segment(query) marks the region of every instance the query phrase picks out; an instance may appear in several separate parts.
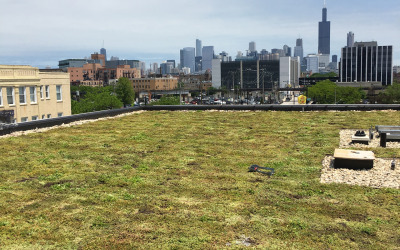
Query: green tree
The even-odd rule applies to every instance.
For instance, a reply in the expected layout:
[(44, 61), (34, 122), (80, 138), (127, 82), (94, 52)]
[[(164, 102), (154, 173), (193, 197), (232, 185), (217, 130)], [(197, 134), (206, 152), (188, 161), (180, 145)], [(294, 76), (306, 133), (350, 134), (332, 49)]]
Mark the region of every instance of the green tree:
[(396, 83), (394, 83), (394, 84), (387, 87), (384, 91), (379, 94), (378, 98), (378, 102), (386, 104), (392, 104), (399, 103), (400, 101), (400, 84)]
[(315, 85), (312, 86), (307, 89), (307, 97), (311, 98), (316, 102), (318, 103), (331, 104), (335, 102), (335, 88), (337, 88), (336, 84), (328, 80), (324, 80), (324, 81), (319, 82)]
[(123, 105), (121, 101), (113, 94), (113, 90), (111, 86), (105, 87), (95, 87), (81, 86), (77, 87), (71, 87), (71, 93), (76, 96), (76, 91), (79, 91), (79, 98), (75, 97), (77, 100), (72, 99), (71, 104), (71, 108), (72, 114), (76, 114), (97, 111), (109, 109), (121, 108)]
[(120, 78), (119, 78), (115, 88), (115, 92), (118, 98), (123, 104), (124, 106), (129, 105), (130, 105), (134, 102), (135, 94), (132, 84), (129, 80), (128, 78), (122, 77)]
[(207, 90), (207, 94), (209, 95), (213, 95), (217, 93), (219, 90), (218, 89), (213, 87), (209, 87)]
[(163, 96), (160, 98), (161, 99), (154, 102), (151, 102), (150, 105), (178, 105), (180, 104), (179, 97), (177, 96)]
[(338, 87), (337, 90), (337, 103), (342, 104), (356, 104), (361, 102), (366, 96), (365, 92), (360, 88), (348, 87)]
[(336, 103), (349, 104), (353, 104), (360, 103), (363, 98), (365, 98), (365, 94), (362, 89), (358, 88), (350, 87), (339, 87), (334, 83), (328, 80), (324, 80), (319, 82), (315, 85), (308, 88), (307, 93), (307, 97), (312, 98), (316, 103), (325, 104), (334, 104), (336, 99)]

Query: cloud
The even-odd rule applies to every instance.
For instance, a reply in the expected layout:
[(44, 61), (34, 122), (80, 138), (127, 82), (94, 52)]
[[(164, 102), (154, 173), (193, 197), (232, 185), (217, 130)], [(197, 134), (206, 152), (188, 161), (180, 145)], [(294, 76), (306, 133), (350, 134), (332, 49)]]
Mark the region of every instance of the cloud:
[[(318, 23), (321, 19), (321, 12), (323, 1), (307, 0), (282, 0), (278, 1), (266, 0), (217, 0), (205, 0), (201, 1), (187, 0), (171, 0), (167, 1), (151, 0), (144, 1), (116, 0), (112, 1), (104, 0), (53, 0), (4, 0), (0, 12), (0, 60), (4, 62), (3, 58), (21, 57), (25, 54), (35, 54), (39, 58), (45, 53), (65, 57), (65, 51), (75, 56), (80, 53), (85, 53), (82, 57), (99, 50), (104, 40), (109, 55), (124, 57), (135, 55), (173, 55), (179, 59), (179, 49), (186, 47), (194, 47), (196, 38), (202, 39), (204, 45), (214, 45), (217, 54), (223, 50), (234, 56), (238, 50), (245, 51), (250, 41), (256, 41), (258, 50), (265, 49), (280, 48), (285, 44), (294, 47), (296, 38), (303, 37), (305, 53), (316, 53), (318, 38)], [(399, 0), (387, 0), (383, 5), (371, 0), (355, 1), (333, 0), (328, 2), (328, 18), (331, 22), (331, 42), (332, 54), (339, 54), (340, 50), (346, 43), (346, 35), (349, 30), (353, 31), (357, 40), (376, 40), (382, 45), (395, 45), (400, 39), (400, 35), (397, 31), (400, 23), (399, 14), (400, 4)], [(395, 61), (400, 57), (395, 46)]]

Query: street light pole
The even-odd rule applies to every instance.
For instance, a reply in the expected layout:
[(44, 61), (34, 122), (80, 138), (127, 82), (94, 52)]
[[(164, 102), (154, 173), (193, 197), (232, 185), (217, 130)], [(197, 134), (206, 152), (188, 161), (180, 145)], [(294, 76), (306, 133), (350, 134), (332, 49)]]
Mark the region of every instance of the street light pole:
[(336, 80), (335, 93), (335, 106), (336, 104), (336, 89), (338, 81)]

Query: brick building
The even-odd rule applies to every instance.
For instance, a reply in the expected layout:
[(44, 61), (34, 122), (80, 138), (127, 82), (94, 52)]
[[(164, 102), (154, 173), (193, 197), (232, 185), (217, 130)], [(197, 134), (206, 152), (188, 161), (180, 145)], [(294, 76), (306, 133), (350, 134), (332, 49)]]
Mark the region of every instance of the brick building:
[(178, 86), (178, 79), (176, 78), (135, 78), (130, 80), (132, 83), (133, 88), (135, 92), (144, 91), (167, 91), (176, 89)]

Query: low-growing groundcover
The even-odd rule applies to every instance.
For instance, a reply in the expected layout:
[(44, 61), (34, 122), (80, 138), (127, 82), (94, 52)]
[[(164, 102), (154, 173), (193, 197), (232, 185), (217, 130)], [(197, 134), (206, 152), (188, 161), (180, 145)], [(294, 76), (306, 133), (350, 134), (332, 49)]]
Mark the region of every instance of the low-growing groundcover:
[[(396, 112), (162, 112), (141, 113), (119, 118), (10, 138), (0, 138), (0, 247), (5, 248), (83, 248), (105, 248), (178, 249), (241, 248), (248, 244), (252, 247), (278, 249), (284, 248), (347, 249), (351, 248), (372, 249), (398, 249), (400, 242), (400, 193), (398, 189), (379, 189), (338, 184), (320, 184), (321, 160), (339, 145), (339, 129), (363, 129), (375, 124), (400, 125), (400, 115)], [(270, 178), (259, 173), (248, 173), (248, 167), (253, 164), (275, 168), (275, 174)], [(400, 156), (398, 149), (374, 148), (377, 157)]]

